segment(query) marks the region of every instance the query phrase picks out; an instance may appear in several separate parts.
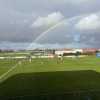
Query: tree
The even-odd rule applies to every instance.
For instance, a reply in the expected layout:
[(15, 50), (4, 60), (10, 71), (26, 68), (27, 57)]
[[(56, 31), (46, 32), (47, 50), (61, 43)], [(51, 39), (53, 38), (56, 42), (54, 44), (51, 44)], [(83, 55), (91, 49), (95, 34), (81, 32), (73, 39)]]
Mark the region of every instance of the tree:
[(81, 54), (78, 50), (75, 55), (77, 57), (79, 57), (80, 53)]

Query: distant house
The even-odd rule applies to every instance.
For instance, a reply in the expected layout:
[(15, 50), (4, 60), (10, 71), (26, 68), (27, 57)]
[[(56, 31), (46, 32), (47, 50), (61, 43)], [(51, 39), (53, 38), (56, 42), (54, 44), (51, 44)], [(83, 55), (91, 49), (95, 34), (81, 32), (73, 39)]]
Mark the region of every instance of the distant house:
[(83, 54), (90, 55), (95, 55), (97, 50), (99, 49), (93, 48), (86, 48), (84, 49), (83, 50)]

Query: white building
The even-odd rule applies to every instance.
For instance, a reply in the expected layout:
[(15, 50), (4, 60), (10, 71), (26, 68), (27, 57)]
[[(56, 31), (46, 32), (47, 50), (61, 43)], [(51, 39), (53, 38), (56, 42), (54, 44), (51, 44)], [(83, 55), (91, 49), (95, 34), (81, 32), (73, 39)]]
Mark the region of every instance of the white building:
[(68, 49), (64, 50), (57, 50), (55, 51), (55, 55), (56, 55), (60, 56), (58, 55), (69, 54), (75, 54), (77, 52), (83, 53), (83, 50), (81, 49), (74, 49), (66, 50)]

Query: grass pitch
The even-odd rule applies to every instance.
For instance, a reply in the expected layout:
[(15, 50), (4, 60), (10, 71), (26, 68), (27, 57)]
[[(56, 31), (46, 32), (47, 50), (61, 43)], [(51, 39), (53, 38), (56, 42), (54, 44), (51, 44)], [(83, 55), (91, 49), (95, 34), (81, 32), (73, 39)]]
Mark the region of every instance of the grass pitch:
[[(70, 100), (74, 98), (74, 100), (80, 100), (80, 99), (79, 92), (82, 97), (82, 99), (81, 100), (92, 100), (91, 98), (95, 98), (95, 100), (99, 100), (100, 98), (99, 94), (100, 92), (100, 58), (98, 58), (91, 56), (93, 57), (75, 58), (64, 58), (62, 62), (61, 60), (54, 58), (56, 59), (33, 59), (31, 63), (30, 62), (26, 60), (22, 62), (23, 63), (16, 65), (18, 66), (5, 77), (7, 77), (0, 85), (0, 97), (5, 98), (9, 98), (11, 97), (15, 99), (16, 97), (17, 99), (16, 100), (20, 97), (21, 98), (25, 97), (23, 100), (28, 97), (29, 98), (30, 96), (34, 96), (35, 99), (46, 98), (44, 97), (48, 98), (48, 95), (52, 95), (49, 99), (50, 100), (51, 100), (52, 96), (55, 98), (57, 97), (61, 98), (60, 94), (61, 95), (62, 94), (64, 98), (70, 98)], [(1, 75), (14, 66), (14, 64), (18, 62), (17, 60), (0, 60), (0, 75)], [(42, 97), (37, 97), (40, 95), (42, 95)], [(67, 94), (67, 96), (65, 95), (63, 94)], [(90, 99), (86, 99), (86, 98), (90, 98)], [(56, 97), (54, 96), (53, 95), (56, 95)], [(69, 95), (72, 94), (71, 96)], [(43, 100), (45, 99), (40, 99)], [(54, 99), (57, 100), (59, 99)]]

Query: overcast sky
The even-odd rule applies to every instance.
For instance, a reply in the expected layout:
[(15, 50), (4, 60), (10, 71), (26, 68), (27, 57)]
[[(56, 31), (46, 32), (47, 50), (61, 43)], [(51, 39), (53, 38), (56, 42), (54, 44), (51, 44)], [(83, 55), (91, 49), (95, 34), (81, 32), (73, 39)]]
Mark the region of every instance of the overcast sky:
[(38, 46), (41, 47), (41, 45), (45, 44), (51, 47), (51, 43), (54, 46), (58, 46), (58, 47), (63, 45), (67, 47), (93, 47), (100, 48), (100, 0), (0, 0), (0, 46), (5, 44), (3, 43), (6, 43), (6, 47), (8, 43), (24, 43), (33, 42), (33, 46), (37, 46), (36, 43), (42, 44)]

